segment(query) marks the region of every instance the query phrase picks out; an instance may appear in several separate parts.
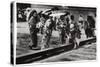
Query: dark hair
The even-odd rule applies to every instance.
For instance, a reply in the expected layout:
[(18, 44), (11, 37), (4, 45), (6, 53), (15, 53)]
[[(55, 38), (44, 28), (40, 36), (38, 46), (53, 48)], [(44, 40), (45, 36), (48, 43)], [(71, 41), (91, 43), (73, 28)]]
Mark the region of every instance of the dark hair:
[(74, 20), (74, 15), (69, 16), (71, 17), (71, 20)]
[(81, 17), (82, 17), (81, 13), (80, 16)]
[(64, 15), (61, 15), (60, 18), (62, 20), (64, 20)]
[(95, 21), (93, 17), (91, 16), (87, 16), (87, 20), (89, 23), (91, 28), (95, 28)]
[(33, 15), (36, 11), (37, 12), (36, 10), (32, 10), (29, 15), (28, 20), (30, 20), (30, 19)]
[(40, 11), (38, 14), (41, 19), (42, 16), (42, 12), (44, 11)]
[(95, 21), (93, 17), (91, 16), (87, 16), (87, 21), (93, 22), (94, 24)]

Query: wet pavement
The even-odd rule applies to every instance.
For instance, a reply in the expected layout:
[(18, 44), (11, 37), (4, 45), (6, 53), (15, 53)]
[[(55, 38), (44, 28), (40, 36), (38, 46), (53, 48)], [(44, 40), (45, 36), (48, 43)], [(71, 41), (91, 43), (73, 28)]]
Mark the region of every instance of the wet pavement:
[(72, 51), (65, 52), (56, 56), (51, 57), (37, 62), (40, 62), (38, 63), (43, 62), (56, 62), (69, 61), (75, 61), (88, 60), (96, 60), (96, 44), (94, 43), (90, 44), (87, 44), (77, 49), (71, 50)]

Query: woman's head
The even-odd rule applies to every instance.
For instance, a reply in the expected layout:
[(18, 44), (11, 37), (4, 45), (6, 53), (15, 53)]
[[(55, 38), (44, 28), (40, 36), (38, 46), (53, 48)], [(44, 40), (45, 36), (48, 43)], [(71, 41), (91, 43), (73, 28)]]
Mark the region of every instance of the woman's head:
[(36, 10), (32, 10), (30, 13), (28, 20), (33, 16), (33, 17), (37, 17), (37, 11)]
[(71, 20), (74, 20), (74, 15), (72, 15), (70, 16)]
[(61, 15), (60, 18), (63, 22), (64, 19), (64, 15)]
[(34, 11), (33, 9), (32, 14), (35, 18), (37, 15), (37, 11), (35, 10)]
[(81, 13), (79, 16), (82, 17)]

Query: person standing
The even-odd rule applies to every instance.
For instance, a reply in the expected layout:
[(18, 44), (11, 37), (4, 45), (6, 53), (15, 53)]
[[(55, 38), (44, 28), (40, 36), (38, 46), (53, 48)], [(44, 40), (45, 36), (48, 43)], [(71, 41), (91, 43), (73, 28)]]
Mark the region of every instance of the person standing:
[(66, 21), (64, 21), (66, 24), (66, 34), (68, 38), (69, 32), (69, 25), (70, 27), (69, 21), (71, 20), (70, 17), (70, 12), (66, 12), (64, 19)]
[(32, 49), (40, 49), (38, 46), (38, 39), (37, 34), (39, 30), (36, 28), (36, 25), (39, 21), (38, 14), (37, 16), (37, 11), (36, 10), (32, 10), (30, 13), (29, 17), (28, 18), (29, 27), (30, 29), (29, 28), (30, 32), (31, 39), (33, 44), (30, 46), (28, 46)]
[(74, 44), (74, 48), (76, 48), (80, 45), (79, 44), (77, 37), (78, 39), (77, 35), (79, 32), (78, 28), (78, 24), (76, 23), (74, 19), (74, 15), (72, 15), (70, 16), (71, 20), (69, 22), (69, 26), (70, 24), (69, 29), (69, 37), (70, 35), (69, 39), (69, 43), (73, 43)]
[(82, 26), (83, 24), (84, 19), (82, 15), (80, 15), (78, 20), (79, 22), (79, 24), (80, 22)]
[(84, 30), (85, 25), (83, 24), (85, 24), (85, 20), (83, 15), (80, 15), (78, 20), (78, 24), (81, 35), (81, 39), (85, 39), (86, 37), (85, 32), (85, 28)]
[(95, 21), (93, 17), (93, 16), (88, 15), (87, 18), (87, 22), (89, 23), (89, 27), (90, 27), (88, 32), (90, 36), (91, 37), (95, 37), (94, 34), (95, 25)]

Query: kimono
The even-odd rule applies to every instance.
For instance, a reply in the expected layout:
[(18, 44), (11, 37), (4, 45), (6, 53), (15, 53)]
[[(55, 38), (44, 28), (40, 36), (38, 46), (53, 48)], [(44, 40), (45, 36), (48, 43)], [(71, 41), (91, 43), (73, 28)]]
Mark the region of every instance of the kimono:
[(32, 44), (33, 42), (32, 47), (37, 47), (37, 40), (38, 42), (37, 34), (39, 30), (36, 28), (36, 25), (38, 21), (38, 19), (32, 16), (29, 20), (28, 22), (29, 26), (30, 33), (32, 42)]

